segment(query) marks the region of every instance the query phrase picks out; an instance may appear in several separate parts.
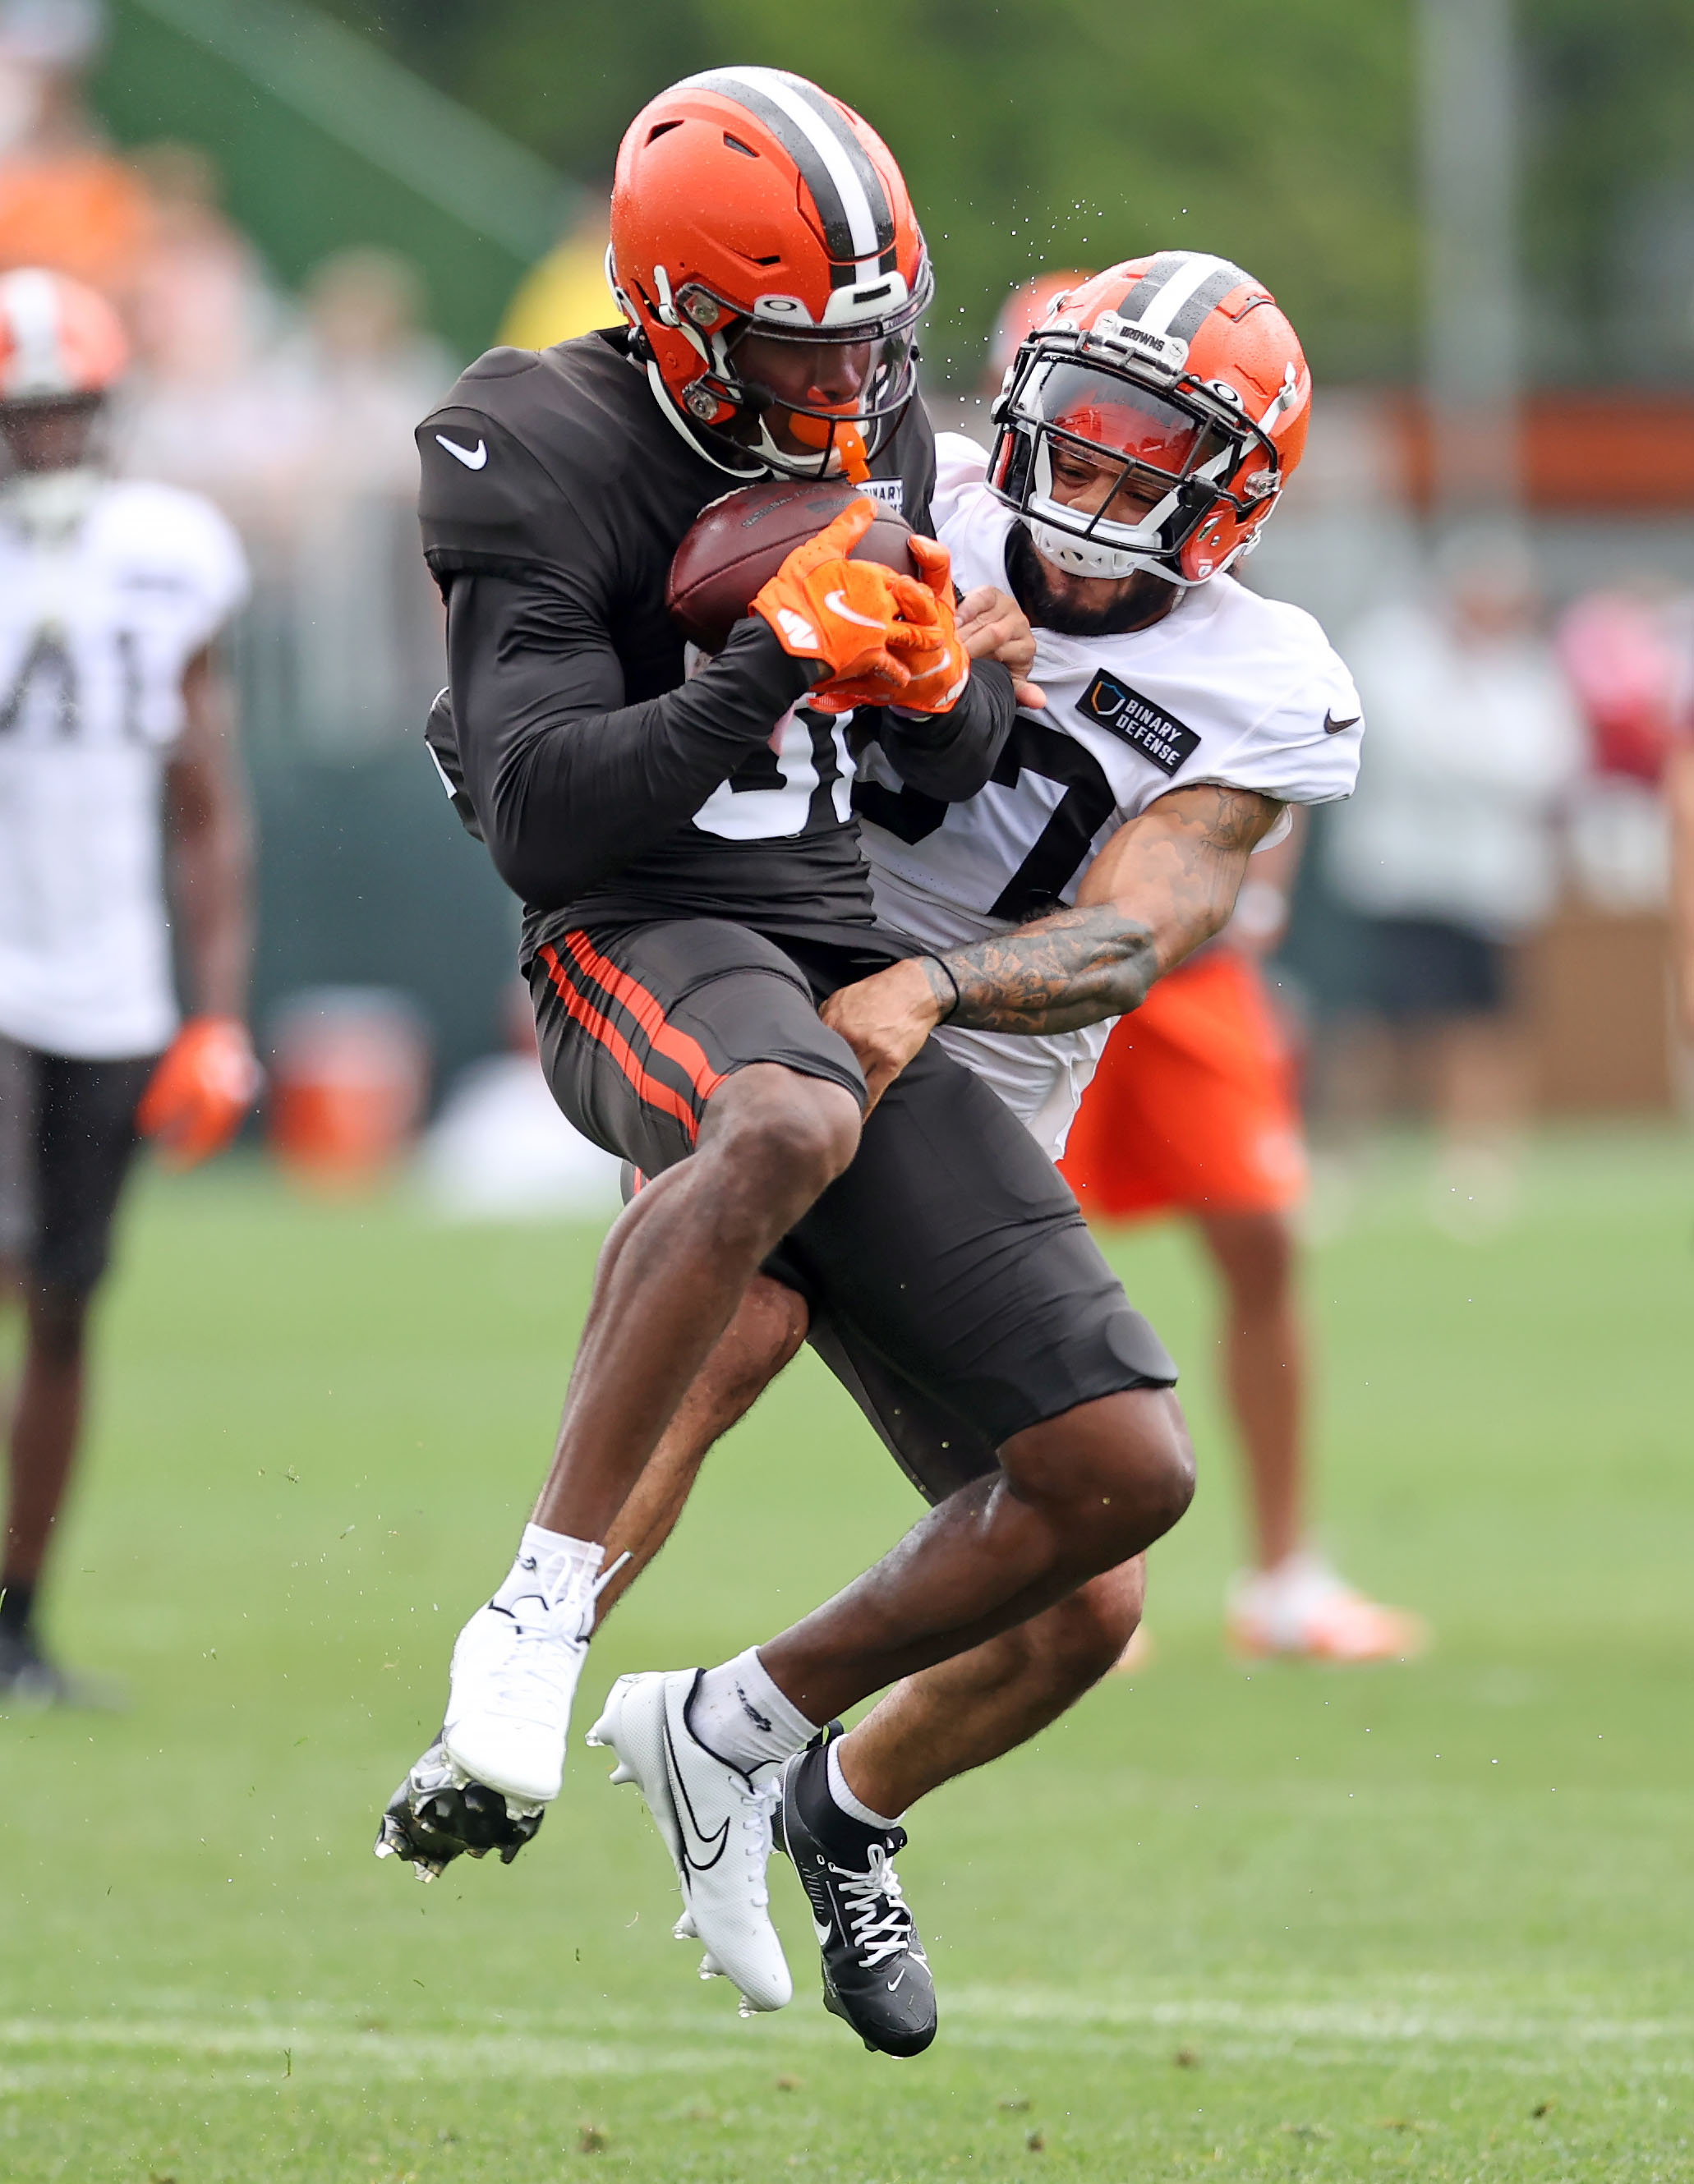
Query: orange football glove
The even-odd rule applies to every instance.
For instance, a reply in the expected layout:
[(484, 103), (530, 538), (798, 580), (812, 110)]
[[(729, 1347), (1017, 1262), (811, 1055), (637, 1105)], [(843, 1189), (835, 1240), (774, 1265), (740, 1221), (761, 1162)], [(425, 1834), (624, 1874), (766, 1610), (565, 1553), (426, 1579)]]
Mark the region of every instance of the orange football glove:
[(245, 1026), (235, 1017), (200, 1017), (186, 1022), (157, 1067), (138, 1106), (136, 1123), (142, 1134), (156, 1139), (166, 1165), (180, 1169), (190, 1167), (226, 1148), (258, 1096), (263, 1080)]
[(790, 655), (823, 661), (830, 671), (821, 688), (848, 678), (878, 693), (875, 702), (887, 702), (903, 691), (910, 677), (889, 643), (905, 613), (928, 611), (926, 588), (876, 563), (852, 561), (845, 558), (877, 518), (876, 503), (861, 495), (816, 536), (794, 549), (750, 603), (749, 611), (764, 618)]
[(925, 641), (921, 640), (922, 626), (914, 616), (911, 636), (891, 644), (911, 680), (894, 702), (902, 710), (922, 713), (948, 712), (964, 692), (970, 671), (969, 655), (956, 634), (950, 555), (945, 546), (915, 533), (909, 543), (923, 581), (933, 599), (934, 616)]
[(856, 705), (893, 704), (903, 710), (925, 713), (947, 712), (961, 695), (969, 675), (969, 656), (956, 634), (950, 553), (938, 543), (913, 533), (909, 547), (921, 570), (922, 583), (901, 578), (907, 589), (900, 621), (890, 632), (887, 646), (911, 679), (895, 696), (868, 678), (833, 677), (818, 686), (806, 702), (821, 710), (837, 713)]

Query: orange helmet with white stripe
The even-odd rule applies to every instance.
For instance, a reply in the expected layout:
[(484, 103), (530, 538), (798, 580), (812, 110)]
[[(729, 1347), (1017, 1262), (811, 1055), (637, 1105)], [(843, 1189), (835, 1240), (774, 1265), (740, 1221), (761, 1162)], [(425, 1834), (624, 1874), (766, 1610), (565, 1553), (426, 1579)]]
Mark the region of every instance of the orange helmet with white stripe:
[[(608, 272), (617, 302), (634, 330), (656, 394), (688, 437), (719, 466), (745, 475), (770, 469), (802, 476), (855, 469), (889, 437), (916, 389), (914, 330), (933, 289), (928, 255), (898, 164), (861, 117), (804, 78), (776, 69), (718, 68), (684, 80), (655, 98), (632, 123), (620, 148), (612, 195)], [(781, 388), (761, 376), (749, 336), (783, 363)], [(772, 426), (805, 451), (781, 443)]]
[[(1023, 516), (1039, 553), (1073, 575), (1120, 578), (1143, 569), (1184, 588), (1221, 574), (1250, 549), (1303, 453), (1311, 410), (1312, 376), (1294, 329), (1263, 285), (1229, 261), (1194, 251), (1170, 251), (1122, 263), (1061, 295), (1018, 351), (994, 410), (999, 430), (989, 473), (991, 488)], [(1066, 447), (1121, 475), (1111, 495), (1090, 514), (1052, 493), (1054, 448)]]
[(99, 398), (121, 375), (128, 362), (128, 343), (116, 311), (98, 292), (57, 271), (31, 268), (0, 274), (0, 405), (61, 404)]

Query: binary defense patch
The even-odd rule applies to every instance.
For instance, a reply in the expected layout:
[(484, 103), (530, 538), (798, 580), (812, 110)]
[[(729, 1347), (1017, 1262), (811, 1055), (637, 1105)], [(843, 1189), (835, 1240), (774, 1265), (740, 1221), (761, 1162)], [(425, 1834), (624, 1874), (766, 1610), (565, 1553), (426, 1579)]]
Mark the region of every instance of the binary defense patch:
[(1173, 776), (1200, 746), (1201, 736), (1117, 677), (1101, 670), (1078, 702), (1082, 717), (1117, 736), (1168, 776)]

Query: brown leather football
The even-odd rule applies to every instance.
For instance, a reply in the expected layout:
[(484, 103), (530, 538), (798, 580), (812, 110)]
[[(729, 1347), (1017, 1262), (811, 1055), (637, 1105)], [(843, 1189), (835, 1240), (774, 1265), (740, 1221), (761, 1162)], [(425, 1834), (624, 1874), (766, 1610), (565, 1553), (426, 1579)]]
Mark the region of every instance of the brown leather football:
[[(720, 650), (735, 621), (747, 614), (752, 599), (793, 550), (816, 535), (856, 497), (857, 488), (843, 480), (761, 482), (732, 492), (704, 509), (681, 543), (672, 560), (666, 590), (668, 610), (685, 637), (707, 652)], [(919, 573), (909, 547), (910, 529), (902, 517), (883, 510), (850, 557), (874, 561), (911, 576)]]

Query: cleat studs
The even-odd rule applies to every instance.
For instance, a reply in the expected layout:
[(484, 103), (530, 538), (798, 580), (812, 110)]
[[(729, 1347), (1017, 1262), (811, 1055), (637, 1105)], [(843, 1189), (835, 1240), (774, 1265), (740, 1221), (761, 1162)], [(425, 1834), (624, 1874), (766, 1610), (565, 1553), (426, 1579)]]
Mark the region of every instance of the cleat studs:
[(698, 1940), (699, 1936), (692, 1910), (685, 1910), (672, 1927), (672, 1938), (678, 1940)]
[(627, 1761), (621, 1761), (609, 1778), (610, 1784), (615, 1786), (625, 1785), (637, 1779), (634, 1771)]

